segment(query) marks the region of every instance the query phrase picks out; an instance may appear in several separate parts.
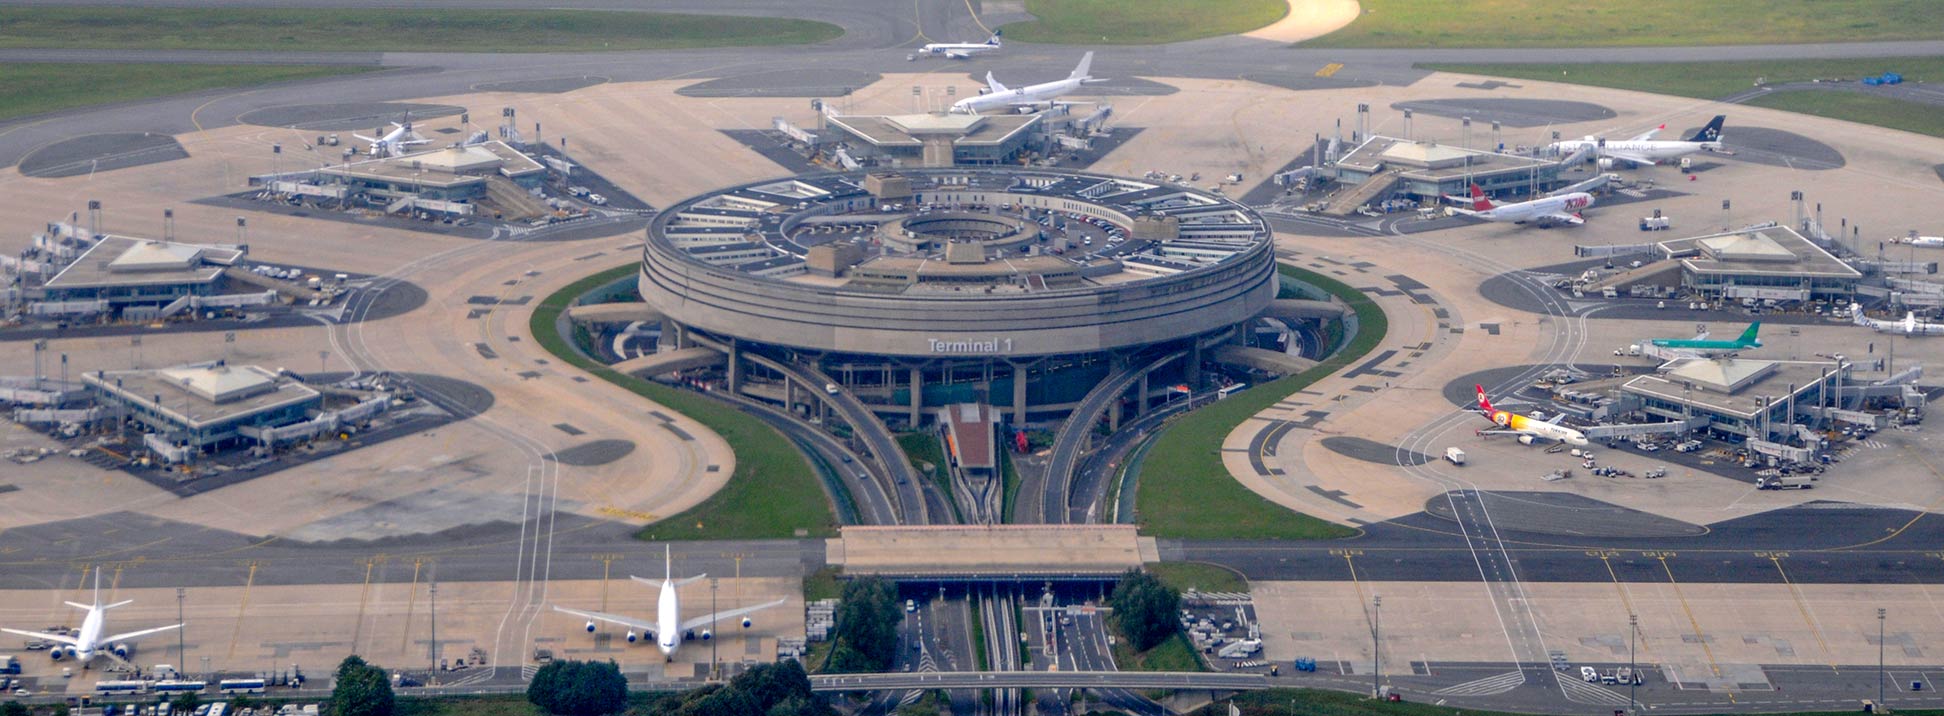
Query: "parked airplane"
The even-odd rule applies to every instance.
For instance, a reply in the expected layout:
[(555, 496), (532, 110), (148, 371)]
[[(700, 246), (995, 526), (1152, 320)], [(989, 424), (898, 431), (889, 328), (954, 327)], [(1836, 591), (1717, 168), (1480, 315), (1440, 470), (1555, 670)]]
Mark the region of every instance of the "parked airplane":
[(1703, 331), (1692, 339), (1653, 339), (1650, 344), (1660, 348), (1670, 349), (1702, 357), (1710, 357), (1735, 353), (1746, 349), (1759, 347), (1763, 345), (1757, 337), (1761, 322), (1753, 322), (1736, 340), (1709, 340), (1707, 332)]
[(1589, 148), (1602, 158), (1649, 165), (1701, 151), (1713, 151), (1721, 149), (1721, 138), (1725, 115), (1717, 115), (1705, 126), (1683, 140), (1658, 140), (1652, 139), (1665, 125), (1626, 140), (1610, 141), (1600, 137), (1588, 136), (1581, 140), (1570, 140), (1553, 143), (1549, 148), (1560, 156), (1568, 156)]
[(1478, 431), (1482, 435), (1513, 434), (1580, 446), (1588, 445), (1588, 439), (1579, 431), (1558, 423), (1564, 416), (1563, 412), (1548, 421), (1537, 420), (1505, 410), (1494, 409), (1481, 385), (1476, 385), (1478, 410), (1502, 429)]
[(1921, 247), (1944, 247), (1944, 237), (1930, 236), (1913, 236), (1893, 238), (1894, 243), (1904, 244)]
[(967, 59), (975, 55), (998, 51), (1002, 47), (1001, 32), (996, 30), (988, 40), (978, 43), (930, 43), (923, 46), (911, 59), (915, 59), (920, 55), (942, 56), (948, 59)]
[(672, 577), (672, 550), (665, 545), (667, 564), (666, 578), (660, 581), (630, 576), (635, 581), (660, 588), (656, 619), (651, 621), (611, 614), (570, 609), (555, 605), (556, 611), (589, 619), (585, 626), (588, 632), (595, 632), (597, 620), (627, 627), (626, 639), (630, 644), (642, 639), (654, 641), (667, 660), (671, 660), (683, 640), (699, 638), (705, 641), (713, 638), (712, 627), (719, 620), (741, 617), (741, 626), (746, 629), (754, 623), (745, 615), (784, 604), (782, 599), (758, 605), (727, 610), (682, 621), (678, 588), (705, 578), (705, 574), (677, 580)]
[(999, 83), (989, 71), (986, 78), (988, 86), (979, 95), (962, 99), (952, 105), (952, 112), (975, 114), (998, 109), (1032, 111), (1049, 108), (1053, 104), (1052, 100), (1069, 93), (1086, 83), (1102, 81), (1088, 75), (1093, 53), (1088, 51), (1068, 78), (1011, 89)]
[(1914, 312), (1907, 312), (1903, 320), (1884, 320), (1868, 318), (1860, 305), (1851, 304), (1853, 321), (1856, 325), (1869, 327), (1879, 332), (1916, 336), (1931, 335), (1944, 335), (1944, 323), (1936, 323), (1920, 321), (1915, 317)]
[(405, 153), (407, 147), (425, 144), (432, 142), (415, 132), (412, 127), (411, 120), (407, 112), (403, 124), (395, 122), (391, 123), (393, 129), (379, 137), (373, 137), (355, 134), (353, 136), (370, 144), (368, 152), (371, 156), (381, 158), (395, 156)]
[(1584, 217), (1577, 212), (1594, 205), (1595, 201), (1593, 195), (1583, 192), (1571, 192), (1513, 204), (1496, 204), (1484, 195), (1478, 184), (1471, 184), (1469, 198), (1446, 196), (1453, 201), (1470, 202), (1471, 208), (1452, 207), (1452, 212), (1494, 222), (1508, 222), (1521, 224), (1532, 221), (1544, 228), (1556, 223), (1576, 226), (1584, 223)]
[(103, 654), (124, 663), (130, 652), (129, 642), (154, 634), (181, 628), (181, 624), (142, 630), (103, 637), (105, 615), (108, 610), (129, 604), (132, 600), (103, 605), (100, 598), (100, 571), (98, 567), (95, 574), (94, 599), (92, 604), (65, 602), (68, 606), (88, 611), (79, 632), (73, 636), (0, 628), (3, 632), (56, 643), (49, 651), (51, 659), (58, 661), (72, 656), (85, 670), (96, 655)]

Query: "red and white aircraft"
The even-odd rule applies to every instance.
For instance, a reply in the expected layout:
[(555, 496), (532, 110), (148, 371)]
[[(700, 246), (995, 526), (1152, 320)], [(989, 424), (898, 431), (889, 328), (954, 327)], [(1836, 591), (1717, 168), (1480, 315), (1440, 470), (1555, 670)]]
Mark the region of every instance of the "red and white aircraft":
[(1494, 222), (1508, 222), (1518, 224), (1534, 222), (1545, 228), (1554, 224), (1581, 225), (1586, 220), (1579, 212), (1594, 205), (1595, 201), (1593, 195), (1583, 192), (1571, 192), (1518, 203), (1498, 204), (1487, 198), (1478, 184), (1471, 184), (1469, 198), (1446, 196), (1451, 200), (1470, 203), (1470, 208), (1452, 207), (1452, 212)]

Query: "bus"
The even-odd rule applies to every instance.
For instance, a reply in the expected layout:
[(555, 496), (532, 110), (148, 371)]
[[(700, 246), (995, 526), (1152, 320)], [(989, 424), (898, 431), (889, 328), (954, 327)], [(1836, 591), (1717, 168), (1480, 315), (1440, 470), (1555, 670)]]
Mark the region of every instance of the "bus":
[(203, 681), (179, 680), (164, 680), (155, 682), (152, 688), (156, 693), (200, 692), (206, 689), (207, 684)]
[(1248, 387), (1247, 383), (1236, 383), (1218, 389), (1218, 399), (1224, 399), (1239, 391)]
[(150, 686), (150, 682), (138, 680), (106, 680), (95, 683), (95, 693), (104, 695), (121, 694), (142, 694), (147, 693)]
[(224, 679), (219, 682), (219, 691), (224, 694), (245, 693), (249, 694), (264, 693), (266, 686), (265, 680), (260, 678), (249, 678), (247, 679)]

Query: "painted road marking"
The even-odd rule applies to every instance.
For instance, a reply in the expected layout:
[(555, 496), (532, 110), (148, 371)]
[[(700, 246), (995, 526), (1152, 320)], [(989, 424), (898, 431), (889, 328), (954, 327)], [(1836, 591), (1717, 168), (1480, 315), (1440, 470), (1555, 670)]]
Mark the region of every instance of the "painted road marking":
[(1315, 74), (1316, 77), (1327, 78), (1331, 77), (1346, 66), (1342, 63), (1331, 62), (1320, 69)]

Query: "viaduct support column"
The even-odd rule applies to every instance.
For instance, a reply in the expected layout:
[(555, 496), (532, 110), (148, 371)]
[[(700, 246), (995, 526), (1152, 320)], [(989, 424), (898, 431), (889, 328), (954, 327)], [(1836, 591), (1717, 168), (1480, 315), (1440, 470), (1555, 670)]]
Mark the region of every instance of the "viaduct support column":
[(914, 366), (909, 369), (909, 410), (908, 417), (910, 427), (915, 430), (920, 423), (922, 406), (922, 390), (923, 368), (919, 366)]
[(728, 375), (728, 387), (731, 394), (740, 395), (743, 369), (740, 358), (740, 349), (739, 342), (733, 338), (728, 341), (729, 352), (727, 361)]
[(1139, 378), (1137, 384), (1137, 390), (1135, 408), (1135, 415), (1137, 416), (1145, 413), (1150, 388), (1149, 383), (1149, 373), (1143, 373)]
[(1024, 365), (1016, 361), (1008, 361), (1012, 369), (1013, 383), (1012, 399), (1015, 425), (1023, 425), (1027, 420), (1027, 371)]

